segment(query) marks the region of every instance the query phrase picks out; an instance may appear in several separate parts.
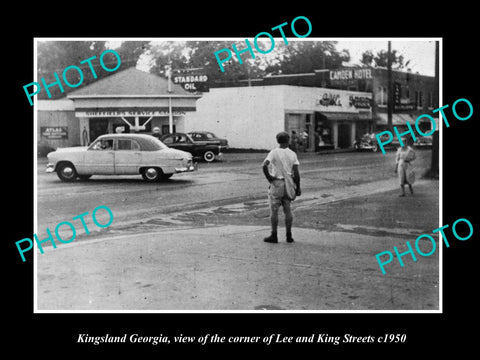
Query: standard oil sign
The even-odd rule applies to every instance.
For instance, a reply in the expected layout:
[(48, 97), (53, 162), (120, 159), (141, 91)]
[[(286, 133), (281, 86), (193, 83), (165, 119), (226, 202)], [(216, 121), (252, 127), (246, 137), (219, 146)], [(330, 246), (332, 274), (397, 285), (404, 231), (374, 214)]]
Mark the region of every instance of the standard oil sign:
[(197, 75), (190, 75), (180, 74), (172, 76), (173, 83), (181, 85), (186, 91), (193, 92), (199, 92), (197, 91), (203, 92), (208, 91), (207, 83), (208, 79), (208, 75), (195, 74)]

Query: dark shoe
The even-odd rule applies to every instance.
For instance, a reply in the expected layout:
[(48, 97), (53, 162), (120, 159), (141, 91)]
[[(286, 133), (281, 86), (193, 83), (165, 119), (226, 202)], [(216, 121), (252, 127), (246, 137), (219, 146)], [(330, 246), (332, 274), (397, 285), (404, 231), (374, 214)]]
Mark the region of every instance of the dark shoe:
[(264, 238), (264, 242), (271, 243), (278, 243), (278, 239), (276, 235), (271, 235), (268, 237)]
[(287, 243), (293, 243), (294, 241), (295, 240), (291, 237), (287, 237), (286, 240)]

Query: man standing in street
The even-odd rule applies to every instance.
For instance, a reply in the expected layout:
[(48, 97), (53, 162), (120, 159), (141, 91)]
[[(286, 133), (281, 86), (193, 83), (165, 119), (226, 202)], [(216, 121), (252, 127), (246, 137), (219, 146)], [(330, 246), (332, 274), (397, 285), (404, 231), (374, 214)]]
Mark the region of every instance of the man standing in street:
[(271, 235), (263, 240), (266, 242), (273, 243), (278, 243), (277, 233), (278, 221), (278, 212), (281, 205), (285, 215), (286, 237), (286, 241), (290, 243), (294, 242), (292, 235), (292, 228), (293, 216), (291, 210), (291, 203), (296, 197), (301, 195), (300, 185), (299, 162), (296, 154), (288, 147), (290, 138), (289, 134), (285, 132), (279, 132), (276, 137), (279, 147), (270, 151), (263, 163), (263, 173), (270, 184), (268, 194), (269, 194), (271, 229)]

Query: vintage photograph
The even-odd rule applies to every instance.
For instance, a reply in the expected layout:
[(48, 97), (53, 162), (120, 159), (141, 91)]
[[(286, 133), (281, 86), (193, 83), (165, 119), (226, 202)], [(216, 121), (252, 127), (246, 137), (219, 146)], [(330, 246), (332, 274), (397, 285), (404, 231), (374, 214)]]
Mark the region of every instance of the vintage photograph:
[[(442, 312), (441, 234), (437, 230), (441, 225), (441, 135), (443, 123), (440, 111), (442, 38), (314, 38), (289, 35), (288, 41), (272, 32), (272, 37), (225, 38), (35, 38), (35, 79), (24, 86), (26, 106), (33, 106), (35, 126), (35, 235), (33, 240), (35, 312)], [(28, 244), (18, 244), (21, 257)]]

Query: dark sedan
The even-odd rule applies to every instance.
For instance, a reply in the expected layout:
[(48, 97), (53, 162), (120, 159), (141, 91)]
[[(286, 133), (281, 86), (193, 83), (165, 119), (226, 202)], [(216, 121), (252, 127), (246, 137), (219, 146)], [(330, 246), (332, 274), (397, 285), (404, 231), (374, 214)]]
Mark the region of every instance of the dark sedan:
[(191, 153), (193, 157), (198, 157), (203, 159), (207, 162), (212, 162), (217, 158), (221, 158), (222, 154), (222, 146), (216, 143), (212, 144), (205, 142), (200, 142), (194, 141), (190, 135), (185, 133), (173, 133), (162, 136), (160, 139), (164, 144), (171, 148), (177, 149)]
[(217, 137), (214, 133), (207, 131), (193, 131), (188, 133), (195, 142), (205, 143), (207, 144), (220, 146), (222, 150), (227, 149), (228, 149), (228, 141), (225, 139)]

